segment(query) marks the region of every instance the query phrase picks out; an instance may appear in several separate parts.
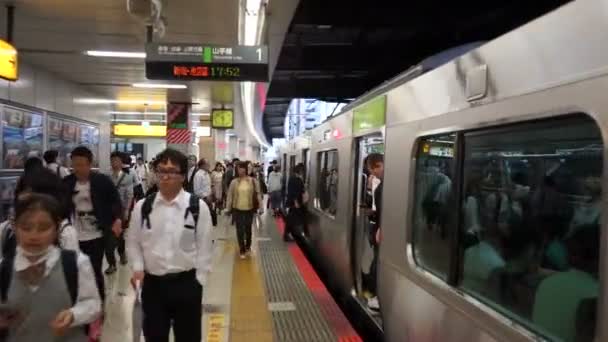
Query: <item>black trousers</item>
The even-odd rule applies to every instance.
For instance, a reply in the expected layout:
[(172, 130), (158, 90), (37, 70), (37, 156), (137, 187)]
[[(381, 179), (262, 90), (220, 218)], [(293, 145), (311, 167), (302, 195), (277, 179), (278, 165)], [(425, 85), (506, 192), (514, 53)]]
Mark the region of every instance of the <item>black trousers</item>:
[(87, 241), (80, 241), (79, 246), (82, 252), (87, 255), (90, 259), (93, 269), (97, 286), (102, 300), (103, 302), (105, 299), (105, 291), (104, 278), (102, 270), (104, 252), (105, 248), (105, 242), (103, 237)]
[(240, 252), (241, 254), (247, 252), (251, 247), (252, 241), (252, 227), (254, 212), (253, 210), (246, 211), (238, 210), (233, 209), (233, 219), (236, 225), (237, 232), (237, 236)]
[(143, 283), (142, 291), (143, 325), (143, 330), (146, 342), (168, 342), (170, 329), (172, 325), (176, 342), (201, 342), (202, 298), (202, 287), (196, 278), (195, 270), (184, 272), (162, 276), (156, 276), (146, 273)]
[(285, 222), (285, 228), (283, 236), (284, 240), (287, 240), (289, 234), (294, 236), (296, 232), (295, 227), (302, 226), (302, 232), (308, 237), (308, 232), (306, 220), (306, 208), (300, 207), (302, 208), (290, 207)]
[(119, 256), (122, 258), (125, 258), (125, 242), (124, 235), (125, 231), (123, 231), (118, 238), (112, 233), (107, 233), (105, 240), (106, 245), (105, 246), (105, 253), (107, 261), (110, 266), (116, 266), (116, 261), (115, 250), (118, 249)]

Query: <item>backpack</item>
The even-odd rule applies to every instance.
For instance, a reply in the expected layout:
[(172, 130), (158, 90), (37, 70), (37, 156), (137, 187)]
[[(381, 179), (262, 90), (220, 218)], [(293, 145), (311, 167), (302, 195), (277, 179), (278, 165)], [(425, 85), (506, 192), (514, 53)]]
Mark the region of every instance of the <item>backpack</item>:
[[(193, 217), (194, 221), (194, 226), (187, 225), (183, 226), (188, 229), (194, 229), (196, 232), (196, 227), (198, 223), (198, 220), (200, 212), (199, 197), (193, 194), (191, 194), (188, 207), (185, 212), (184, 217), (185, 220), (190, 213)], [(141, 211), (142, 223), (142, 228), (145, 224), (147, 229), (151, 229), (150, 219), (150, 215), (152, 211), (152, 206), (156, 197), (157, 192), (153, 192), (146, 197), (142, 205)]]
[(5, 228), (2, 233), (1, 239), (2, 247), (2, 258), (9, 258), (14, 256), (15, 254), (17, 244), (15, 235), (10, 223)]
[(193, 172), (189, 179), (188, 178), (184, 184), (184, 190), (190, 193), (194, 193), (194, 179), (196, 175), (199, 171), (202, 171), (200, 169), (196, 168)]
[[(77, 301), (78, 295), (78, 277), (77, 254), (75, 251), (69, 250), (60, 250), (61, 254), (60, 258), (62, 265), (65, 280), (73, 306)], [(14, 254), (4, 258), (0, 263), (0, 299), (2, 303), (6, 303), (10, 286), (14, 271)]]

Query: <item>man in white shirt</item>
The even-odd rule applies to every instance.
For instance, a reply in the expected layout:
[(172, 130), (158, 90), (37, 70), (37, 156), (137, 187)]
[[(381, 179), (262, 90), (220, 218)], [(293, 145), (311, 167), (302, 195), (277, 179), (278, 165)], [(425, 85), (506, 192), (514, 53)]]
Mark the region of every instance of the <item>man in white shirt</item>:
[[(123, 163), (126, 156), (120, 152), (113, 152), (110, 157), (111, 161), (112, 172), (110, 176), (115, 186), (120, 198), (123, 211), (121, 218), (124, 227), (128, 220), (132, 202), (134, 197), (134, 187), (137, 183), (135, 174), (127, 168), (123, 168)], [(105, 274), (109, 275), (117, 272), (115, 251), (117, 248), (120, 258), (121, 265), (127, 265), (127, 260), (125, 252), (124, 230), (117, 239), (110, 239), (106, 250), (106, 258), (108, 262), (108, 269), (106, 269)]]
[(197, 342), (201, 340), (202, 293), (211, 265), (212, 253), (211, 219), (209, 210), (204, 201), (183, 190), (183, 184), (187, 174), (188, 160), (180, 151), (168, 149), (159, 154), (156, 170), (159, 192), (137, 203), (133, 211), (127, 241), (127, 250), (134, 271), (131, 281), (135, 287), (143, 283), (142, 294), (142, 304), (144, 316), (143, 330), (146, 341), (157, 342), (169, 342), (169, 330), (173, 327), (175, 340), (181, 342), (188, 341)]
[(68, 169), (60, 165), (57, 160), (58, 156), (58, 151), (54, 150), (49, 150), (44, 153), (43, 157), (44, 161), (45, 159), (46, 167), (50, 170), (55, 173), (58, 177), (62, 179), (71, 174)]
[(147, 191), (148, 173), (148, 169), (146, 164), (143, 159), (143, 158), (139, 157), (136, 164), (134, 168), (136, 173), (138, 177), (141, 182), (143, 189), (144, 192)]
[(197, 165), (196, 157), (191, 155), (188, 159), (188, 166), (189, 168), (186, 185), (185, 187), (187, 191), (196, 195), (200, 198), (204, 199), (211, 195), (211, 182), (209, 176), (205, 170), (201, 169), (200, 165), (204, 165), (204, 159), (199, 163)]

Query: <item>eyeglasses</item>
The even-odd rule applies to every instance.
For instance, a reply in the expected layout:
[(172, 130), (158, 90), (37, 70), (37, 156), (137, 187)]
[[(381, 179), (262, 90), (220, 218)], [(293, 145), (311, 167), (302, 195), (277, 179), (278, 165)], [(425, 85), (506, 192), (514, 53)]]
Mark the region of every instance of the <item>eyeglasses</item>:
[(181, 172), (173, 169), (174, 170), (161, 169), (157, 169), (156, 172), (159, 177), (163, 177), (163, 176), (175, 178), (180, 176), (181, 174)]

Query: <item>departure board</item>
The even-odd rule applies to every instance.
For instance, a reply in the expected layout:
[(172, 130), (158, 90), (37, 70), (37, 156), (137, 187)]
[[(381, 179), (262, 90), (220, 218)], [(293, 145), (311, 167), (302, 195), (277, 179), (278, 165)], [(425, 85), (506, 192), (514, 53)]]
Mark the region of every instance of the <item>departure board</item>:
[(208, 46), (192, 44), (148, 44), (146, 48), (146, 78), (153, 80), (194, 80), (217, 81), (244, 81), (267, 82), (269, 78), (268, 71), (268, 48), (264, 46), (234, 46), (230, 47)]

